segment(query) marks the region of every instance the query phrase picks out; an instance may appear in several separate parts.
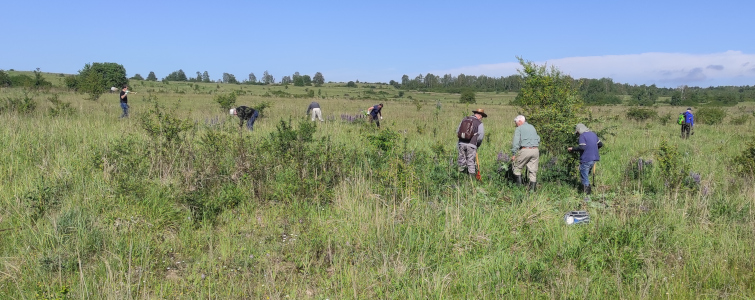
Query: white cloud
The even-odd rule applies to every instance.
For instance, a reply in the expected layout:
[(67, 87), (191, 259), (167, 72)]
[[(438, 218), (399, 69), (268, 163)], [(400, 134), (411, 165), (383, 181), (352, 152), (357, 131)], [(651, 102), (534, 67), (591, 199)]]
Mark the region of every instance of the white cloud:
[[(638, 54), (573, 57), (554, 59), (543, 62), (534, 62), (539, 65), (553, 65), (563, 72), (577, 78), (597, 78), (608, 77), (619, 83), (640, 84), (655, 84), (659, 86), (672, 87), (685, 84), (691, 86), (744, 85), (755, 85), (755, 54), (746, 54), (739, 51), (727, 51), (722, 53), (700, 54), (672, 53), (646, 53)], [(463, 67), (454, 69), (429, 72), (435, 74), (450, 74), (457, 75), (461, 73), (468, 75), (506, 76), (517, 73), (520, 64), (513, 62)]]

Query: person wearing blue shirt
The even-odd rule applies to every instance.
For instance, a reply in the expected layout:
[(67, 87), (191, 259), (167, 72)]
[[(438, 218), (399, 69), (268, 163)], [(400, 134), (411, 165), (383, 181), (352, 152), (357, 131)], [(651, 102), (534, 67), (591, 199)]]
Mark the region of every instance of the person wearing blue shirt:
[(595, 163), (600, 160), (600, 157), (598, 149), (602, 147), (603, 144), (595, 133), (590, 131), (585, 125), (580, 123), (576, 125), (576, 131), (579, 135), (579, 145), (575, 147), (568, 147), (567, 151), (577, 151), (581, 152), (579, 169), (580, 171), (581, 182), (583, 186), (585, 194), (590, 195), (591, 193), (591, 188), (589, 180), (589, 174)]
[(684, 139), (688, 138), (694, 125), (694, 117), (692, 113), (692, 108), (687, 108), (687, 110), (683, 113), (684, 117), (684, 124), (681, 125), (681, 137)]

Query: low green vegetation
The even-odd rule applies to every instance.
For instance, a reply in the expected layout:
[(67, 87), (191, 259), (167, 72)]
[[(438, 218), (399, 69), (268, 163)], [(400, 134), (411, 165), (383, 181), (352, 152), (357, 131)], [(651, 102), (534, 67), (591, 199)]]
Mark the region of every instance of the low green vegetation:
[[(688, 140), (679, 139), (679, 126), (656, 116), (677, 117), (680, 108), (655, 105), (654, 117), (633, 121), (626, 106), (582, 107), (575, 97), (581, 94), (562, 81), (551, 81), (548, 90), (570, 111), (568, 117), (518, 93), (477, 91), (475, 106), (459, 102), (460, 94), (396, 89), (395, 85), (372, 83), (323, 83), (315, 94), (312, 86), (169, 82), (131, 80), (131, 117), (121, 120), (117, 94), (103, 93), (98, 101), (65, 87), (65, 77), (55, 74), (49, 87), (0, 87), (0, 151), (0, 285), (0, 294), (10, 299), (157, 298), (184, 299), (337, 299), (678, 298), (746, 298), (754, 294), (755, 192), (753, 173), (755, 147), (750, 123), (732, 120), (754, 114), (753, 102), (717, 108), (725, 113), (719, 123), (701, 122)], [(538, 193), (529, 193), (511, 183), (507, 157), (514, 128), (512, 120), (521, 110), (542, 133), (553, 133), (548, 150), (541, 157)], [(559, 146), (571, 142), (574, 122), (584, 122), (604, 140), (592, 195), (589, 199), (577, 192), (576, 163)], [(455, 129), (462, 118), (478, 107), (486, 110), (486, 140), (478, 152), (483, 182), (474, 182), (456, 171)], [(264, 110), (253, 131), (239, 130), (238, 119), (220, 108), (220, 97), (235, 95), (235, 103)], [(380, 131), (360, 112), (377, 103), (385, 103)], [(566, 226), (562, 216), (571, 210), (588, 210), (590, 224)], [(321, 103), (325, 122), (310, 122), (304, 111), (312, 100)], [(529, 81), (545, 82), (552, 73), (532, 65)], [(526, 107), (509, 105), (515, 98)]]

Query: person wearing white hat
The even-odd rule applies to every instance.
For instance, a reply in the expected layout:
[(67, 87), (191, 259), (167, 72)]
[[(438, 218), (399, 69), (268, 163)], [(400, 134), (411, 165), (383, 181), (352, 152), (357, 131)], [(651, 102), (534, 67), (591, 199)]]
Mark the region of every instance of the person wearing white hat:
[(603, 147), (603, 143), (602, 142), (595, 133), (590, 131), (584, 124), (581, 123), (576, 125), (576, 129), (575, 133), (579, 135), (579, 145), (575, 147), (568, 147), (567, 151), (577, 151), (581, 152), (579, 170), (584, 193), (587, 195), (591, 195), (591, 188), (589, 178), (590, 172), (596, 162), (600, 160), (600, 157), (598, 149)]
[(539, 146), (540, 138), (534, 126), (526, 122), (526, 118), (522, 115), (518, 115), (514, 120), (516, 127), (512, 141), (512, 146), (511, 151), (512, 155), (511, 159), (513, 163), (512, 170), (518, 185), (522, 185), (522, 169), (526, 166), (529, 180), (528, 189), (534, 192), (537, 188), (537, 176), (539, 161)]

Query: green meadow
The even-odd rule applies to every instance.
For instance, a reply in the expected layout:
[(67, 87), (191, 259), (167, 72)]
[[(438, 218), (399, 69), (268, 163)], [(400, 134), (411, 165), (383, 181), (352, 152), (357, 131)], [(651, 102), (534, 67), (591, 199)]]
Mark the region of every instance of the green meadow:
[[(579, 194), (577, 178), (564, 178), (552, 169), (566, 166), (546, 154), (541, 157), (537, 193), (528, 192), (510, 182), (507, 163), (498, 159), (499, 153), (509, 154), (518, 107), (509, 105), (516, 93), (476, 93), (476, 104), (459, 104), (459, 94), (402, 92), (386, 84), (357, 83), (357, 89), (338, 83), (305, 87), (172, 82), (168, 83), (130, 80), (131, 117), (122, 119), (117, 94), (104, 93), (96, 102), (63, 87), (63, 76), (46, 74), (53, 87), (44, 89), (0, 88), (0, 249), (0, 294), (5, 299), (462, 299), (556, 298), (627, 299), (751, 298), (755, 293), (755, 188), (753, 178), (738, 173), (737, 161), (753, 139), (755, 102), (722, 108), (726, 115), (720, 123), (696, 125), (692, 138), (680, 140), (676, 117), (685, 108), (662, 105), (651, 108), (658, 115), (640, 122), (627, 117), (628, 106), (590, 106), (584, 121), (604, 141), (592, 196)], [(456, 173), (456, 127), (463, 117), (482, 107), (490, 117), (483, 119), (487, 136), (479, 152), (481, 183)], [(236, 106), (269, 105), (250, 131), (239, 129), (239, 121), (212, 99), (230, 93), (237, 95)], [(562, 216), (572, 210), (587, 210), (592, 220), (589, 224), (566, 225)], [(363, 110), (383, 102), (382, 129), (361, 117)], [(325, 122), (311, 122), (304, 112), (312, 100), (321, 104)], [(13, 103), (34, 103), (23, 110)]]

